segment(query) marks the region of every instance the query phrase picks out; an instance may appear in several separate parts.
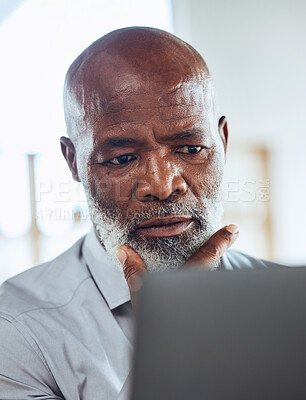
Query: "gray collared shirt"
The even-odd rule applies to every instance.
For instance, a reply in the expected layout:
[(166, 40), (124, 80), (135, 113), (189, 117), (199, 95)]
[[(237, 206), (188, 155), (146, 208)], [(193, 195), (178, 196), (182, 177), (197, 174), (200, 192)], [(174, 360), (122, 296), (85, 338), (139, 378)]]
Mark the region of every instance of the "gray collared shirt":
[[(127, 399), (128, 385), (133, 345), (133, 315), (128, 287), (122, 273), (116, 269), (99, 243), (93, 229), (86, 237), (81, 239), (72, 247), (54, 260), (30, 269), (6, 281), (0, 289), (0, 400), (22, 400), (33, 399), (42, 400), (63, 399), (70, 400)], [(227, 251), (222, 259), (222, 269), (265, 268), (274, 264), (247, 256), (239, 252)]]

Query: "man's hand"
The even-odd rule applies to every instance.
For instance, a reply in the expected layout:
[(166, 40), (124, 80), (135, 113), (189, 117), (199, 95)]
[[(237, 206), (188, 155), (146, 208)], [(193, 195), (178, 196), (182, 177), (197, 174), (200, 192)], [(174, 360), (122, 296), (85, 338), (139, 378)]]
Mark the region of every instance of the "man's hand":
[[(234, 243), (238, 236), (239, 231), (236, 225), (231, 224), (224, 227), (219, 230), (190, 257), (184, 265), (185, 267), (196, 266), (203, 266), (203, 269), (208, 270), (212, 269), (220, 259), (226, 250)], [(120, 246), (117, 252), (117, 256), (119, 260), (123, 265), (124, 274), (128, 284), (131, 296), (132, 305), (134, 306), (136, 294), (139, 288), (141, 275), (147, 271), (144, 263), (140, 256), (127, 246)]]

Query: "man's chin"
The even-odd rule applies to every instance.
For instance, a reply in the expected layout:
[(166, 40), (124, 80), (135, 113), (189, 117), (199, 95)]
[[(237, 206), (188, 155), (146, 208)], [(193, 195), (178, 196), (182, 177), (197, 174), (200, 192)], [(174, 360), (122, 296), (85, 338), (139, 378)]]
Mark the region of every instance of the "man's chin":
[[(177, 270), (205, 243), (218, 228), (222, 213), (222, 206), (216, 203), (212, 204), (203, 214), (203, 209), (188, 208), (174, 204), (170, 206), (163, 205), (158, 212), (152, 211), (135, 215), (129, 220), (125, 220), (118, 215), (103, 213), (100, 207), (92, 202), (91, 206), (92, 218), (98, 239), (105, 249), (114, 265), (122, 272), (122, 266), (116, 256), (117, 250), (121, 245), (126, 245), (136, 252), (143, 260), (149, 272)], [(143, 235), (139, 235), (139, 230), (135, 229), (141, 223), (158, 216), (164, 217), (171, 214), (176, 215), (191, 215), (193, 220), (192, 224), (186, 229), (182, 229), (181, 233), (172, 236), (158, 237)]]
[(145, 264), (148, 272), (167, 271), (171, 271), (176, 270), (183, 266), (184, 264), (198, 248), (202, 246), (211, 235), (211, 233), (197, 231), (194, 229), (176, 236), (162, 237), (138, 237), (128, 241), (126, 244), (130, 247), (141, 257)]
[(179, 235), (167, 237), (153, 237), (135, 236), (131, 234), (127, 238), (122, 237), (120, 238), (116, 235), (105, 235), (105, 231), (104, 227), (96, 226), (95, 229), (100, 242), (108, 254), (111, 260), (118, 270), (122, 271), (122, 266), (116, 256), (117, 250), (121, 245), (125, 245), (129, 247), (137, 253), (141, 257), (144, 262), (148, 272), (169, 271), (177, 270), (181, 267), (200, 245), (204, 243), (205, 238), (195, 237), (194, 232), (190, 232)]

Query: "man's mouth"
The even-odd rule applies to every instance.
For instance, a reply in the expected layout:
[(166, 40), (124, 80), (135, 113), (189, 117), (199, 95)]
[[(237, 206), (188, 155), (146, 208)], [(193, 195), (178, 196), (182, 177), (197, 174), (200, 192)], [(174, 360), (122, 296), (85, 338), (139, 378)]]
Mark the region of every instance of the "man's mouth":
[(181, 234), (185, 232), (189, 229), (194, 225), (194, 220), (189, 216), (170, 216), (168, 217), (158, 217), (150, 219), (136, 226), (135, 232), (137, 236), (142, 236), (156, 238), (161, 237), (165, 237), (176, 236)]

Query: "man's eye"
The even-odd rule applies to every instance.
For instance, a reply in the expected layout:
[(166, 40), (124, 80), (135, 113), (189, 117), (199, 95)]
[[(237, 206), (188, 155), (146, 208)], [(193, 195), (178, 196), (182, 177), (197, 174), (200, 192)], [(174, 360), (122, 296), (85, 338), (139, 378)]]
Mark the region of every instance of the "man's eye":
[(195, 146), (188, 145), (181, 147), (179, 150), (180, 153), (192, 154), (196, 154), (200, 152), (202, 149), (202, 147), (200, 146)]
[(117, 157), (116, 157), (108, 161), (110, 164), (115, 165), (121, 165), (125, 164), (134, 159), (135, 159), (135, 157), (131, 155), (122, 155)]

